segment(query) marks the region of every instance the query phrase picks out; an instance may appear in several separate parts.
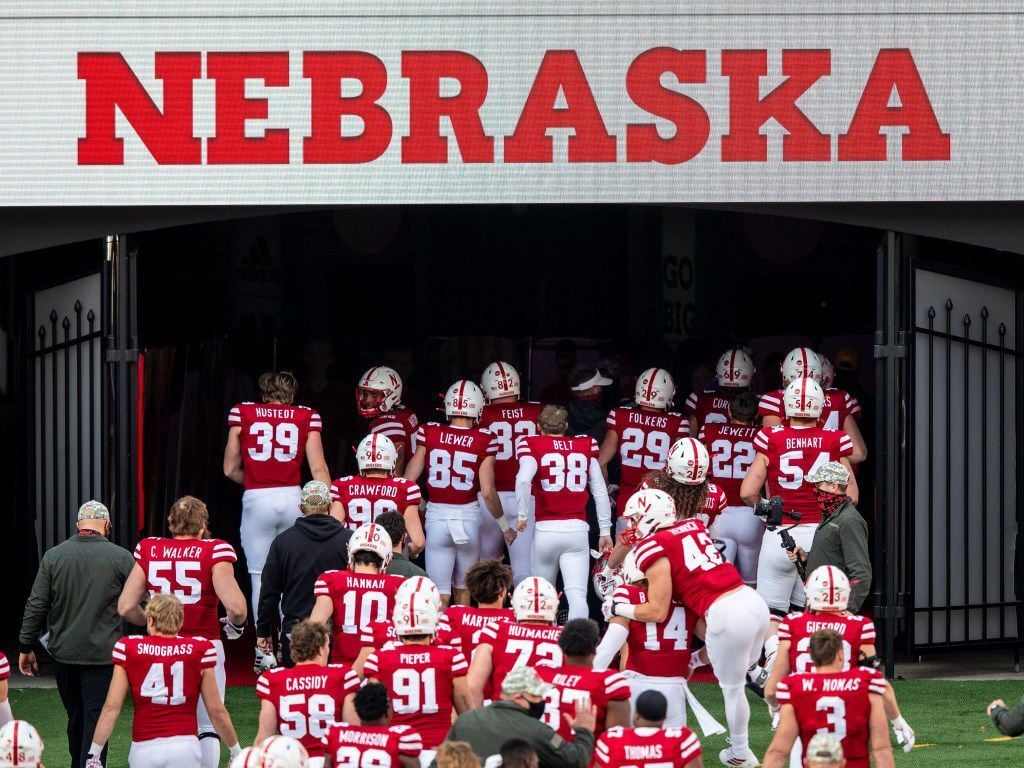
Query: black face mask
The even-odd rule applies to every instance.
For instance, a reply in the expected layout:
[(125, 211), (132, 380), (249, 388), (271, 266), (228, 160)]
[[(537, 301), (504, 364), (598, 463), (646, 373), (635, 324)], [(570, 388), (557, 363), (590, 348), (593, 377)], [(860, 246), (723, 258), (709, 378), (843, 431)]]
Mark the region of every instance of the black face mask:
[(543, 716), (545, 709), (545, 702), (543, 699), (536, 702), (528, 702), (528, 710), (530, 715), (534, 718), (540, 720)]

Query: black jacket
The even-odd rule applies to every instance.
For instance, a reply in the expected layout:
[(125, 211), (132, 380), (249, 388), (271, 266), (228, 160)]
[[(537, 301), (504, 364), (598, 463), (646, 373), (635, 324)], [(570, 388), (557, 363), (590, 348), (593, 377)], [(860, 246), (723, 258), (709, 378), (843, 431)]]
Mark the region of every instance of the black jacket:
[(316, 578), (326, 570), (347, 568), (347, 548), (352, 532), (336, 519), (328, 515), (319, 514), (298, 519), (292, 527), (279, 534), (272, 542), (262, 574), (259, 607), (256, 629), (258, 637), (270, 637), (273, 622), (279, 611), (283, 614), (283, 632), (288, 632), (294, 624), (310, 615), (315, 602), (313, 591)]

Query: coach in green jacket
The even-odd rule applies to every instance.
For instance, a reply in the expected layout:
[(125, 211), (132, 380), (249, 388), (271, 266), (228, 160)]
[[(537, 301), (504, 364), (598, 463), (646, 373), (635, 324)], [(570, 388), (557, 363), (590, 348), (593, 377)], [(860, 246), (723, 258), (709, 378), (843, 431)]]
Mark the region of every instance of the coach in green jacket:
[(60, 697), (69, 717), (67, 731), (72, 768), (83, 766), (113, 673), (112, 650), (122, 633), (122, 622), (117, 610), (118, 598), (134, 564), (133, 555), (109, 541), (110, 517), (107, 509), (101, 502), (89, 501), (82, 505), (77, 516), (78, 533), (44, 554), (24, 612), (19, 641), (20, 647), (19, 668), (23, 674), (31, 676), (39, 673), (33, 645), (49, 626), (47, 649), (55, 661), (55, 675)]
[(869, 553), (867, 523), (846, 494), (849, 477), (848, 469), (840, 462), (827, 462), (819, 467), (817, 471), (804, 477), (804, 481), (815, 485), (815, 494), (822, 511), (822, 518), (815, 532), (809, 553), (797, 548), (791, 559), (798, 557), (806, 561), (806, 574), (821, 566), (830, 565), (840, 568), (848, 577), (852, 587), (847, 610), (858, 614), (869, 592), (872, 581), (872, 571)]
[(595, 740), (596, 710), (589, 701), (577, 706), (576, 716), (570, 724), (575, 732), (574, 742), (567, 742), (547, 725), (540, 721), (545, 705), (544, 696), (553, 686), (541, 680), (531, 667), (519, 667), (509, 672), (502, 683), (501, 700), (466, 712), (457, 718), (445, 740), (468, 742), (483, 764), (489, 756), (499, 753), (502, 744), (513, 736), (527, 741), (537, 753), (540, 768), (586, 768), (591, 762)]

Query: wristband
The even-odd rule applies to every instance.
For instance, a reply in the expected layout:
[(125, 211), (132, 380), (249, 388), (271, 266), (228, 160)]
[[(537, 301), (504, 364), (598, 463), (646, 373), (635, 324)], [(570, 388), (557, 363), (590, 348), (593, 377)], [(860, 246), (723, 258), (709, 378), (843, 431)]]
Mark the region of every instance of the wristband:
[(599, 529), (599, 537), (604, 538), (611, 538), (611, 533), (610, 529)]
[(904, 718), (901, 716), (889, 721), (894, 729), (903, 729), (908, 727), (908, 725)]
[(241, 753), (241, 748), (237, 741), (234, 745), (229, 747), (229, 758), (233, 760), (236, 757)]
[(494, 519), (499, 529), (504, 533), (509, 531), (510, 529), (509, 523), (507, 521), (504, 516)]
[(620, 603), (614, 603), (612, 609), (612, 615), (626, 618), (631, 620), (635, 620), (635, 610), (636, 606), (630, 604)]
[(101, 755), (104, 747), (102, 745), (92, 742), (90, 746), (88, 754), (91, 756), (95, 756), (97, 757)]

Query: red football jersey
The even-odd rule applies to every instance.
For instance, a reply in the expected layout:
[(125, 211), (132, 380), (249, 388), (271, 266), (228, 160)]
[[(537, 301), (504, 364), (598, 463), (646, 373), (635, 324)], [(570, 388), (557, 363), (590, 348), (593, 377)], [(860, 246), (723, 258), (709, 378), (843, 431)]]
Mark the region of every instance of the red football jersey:
[(540, 435), (518, 439), (516, 443), (517, 460), (531, 455), (539, 466), (533, 481), (533, 494), (535, 501), (535, 521), (578, 519), (586, 521), (586, 506), (589, 495), (588, 487), (590, 460), (596, 460), (599, 454), (599, 447), (595, 439), (586, 435), (572, 437)]
[(132, 736), (134, 742), (177, 736), (195, 736), (197, 732), (197, 711), (203, 670), (215, 668), (217, 658), (215, 648), (209, 640), (189, 637), (130, 636), (117, 640), (112, 653), (113, 663), (123, 668), (127, 676), (134, 704)]
[(775, 416), (781, 419), (785, 419), (784, 395), (785, 389), (778, 389), (773, 391), (764, 393), (759, 399), (758, 414), (762, 419), (767, 416)]
[(681, 768), (702, 755), (700, 743), (695, 733), (684, 727), (662, 729), (650, 727), (634, 728), (615, 727), (606, 731), (596, 742), (594, 752), (594, 765), (606, 768)]
[[(691, 654), (691, 637), (697, 622), (697, 616), (675, 601), (666, 619), (660, 623), (650, 622), (630, 621), (628, 627), (626, 669), (646, 676), (657, 677), (685, 677), (689, 666)], [(624, 584), (616, 589), (613, 596), (616, 601), (637, 605), (647, 602), (647, 593), (642, 587)]]
[(408, 460), (412, 451), (411, 443), (419, 424), (416, 414), (410, 409), (404, 405), (398, 405), (390, 411), (380, 414), (371, 421), (368, 432), (385, 435), (393, 441), (398, 449), (399, 457), (403, 456)]
[(680, 413), (657, 411), (626, 407), (611, 409), (606, 420), (606, 430), (617, 434), (619, 439), (618, 449), (621, 467), (620, 486), (616, 507), (620, 516), (629, 498), (638, 488), (643, 478), (649, 471), (665, 469), (669, 447), (679, 439), (689, 435), (689, 423)]
[(487, 456), (495, 456), (499, 446), (489, 431), (479, 428), (460, 428), (442, 424), (430, 423), (419, 427), (413, 439), (415, 450), (422, 446), (426, 446), (426, 484), (429, 502), (458, 505), (476, 504), (479, 490), (479, 466)]
[(396, 591), (405, 579), (400, 576), (381, 574), (358, 574), (351, 571), (330, 570), (318, 577), (314, 587), (314, 596), (327, 595), (333, 602), (331, 662), (353, 664), (361, 649), (361, 628), (390, 617), (394, 609)]
[(742, 390), (728, 391), (720, 391), (716, 389), (708, 389), (699, 392), (695, 391), (690, 394), (684, 404), (683, 409), (688, 416), (694, 416), (698, 431), (703, 425), (718, 423), (727, 423), (730, 418), (729, 406), (730, 400), (734, 393)]
[(401, 768), (400, 756), (404, 755), (413, 758), (418, 758), (423, 749), (422, 740), (418, 733), (406, 725), (372, 726), (358, 726), (338, 722), (331, 725), (322, 741), (324, 753), (332, 755), (333, 766), (372, 766), (376, 768)]
[(184, 637), (201, 637), (212, 640), (219, 639), (218, 599), (213, 586), (213, 566), (219, 563), (233, 563), (238, 559), (230, 543), (217, 539), (182, 539), (150, 537), (140, 541), (134, 551), (134, 557), (146, 576), (146, 584), (150, 594), (172, 594), (183, 604), (184, 618), (180, 633)]
[(780, 641), (790, 640), (789, 655), (790, 670), (794, 673), (808, 673), (813, 671), (814, 666), (809, 653), (810, 637), (815, 631), (822, 629), (832, 629), (842, 636), (846, 661), (844, 671), (856, 665), (860, 658), (861, 645), (875, 645), (876, 633), (873, 622), (867, 617), (849, 614), (813, 613), (809, 612), (791, 613), (779, 625), (778, 637)]
[(740, 486), (756, 455), (754, 440), (759, 431), (759, 427), (731, 424), (710, 423), (701, 428), (699, 439), (708, 449), (710, 456), (710, 466), (709, 475), (725, 494), (728, 506), (745, 506), (740, 496)]
[(518, 623), (514, 621), (496, 621), (485, 626), (479, 635), (479, 643), (488, 643), (492, 650), (492, 673), (490, 683), (491, 691), (496, 694), (501, 691), (501, 684), (508, 672), (517, 667), (528, 666), (535, 667), (540, 664), (551, 666), (561, 666), (563, 662), (563, 654), (558, 642), (562, 627)]
[(403, 645), (396, 648), (376, 651), (367, 657), (364, 667), (364, 678), (379, 680), (392, 692), (393, 724), (408, 725), (421, 735), (425, 749), (435, 749), (444, 739), (451, 727), (454, 703), (454, 680), (467, 674), (468, 664), (462, 652), (450, 646), (430, 645)]
[[(453, 631), (459, 636), (462, 648), (471, 662), (473, 652), (479, 643), (479, 638), (484, 627), (495, 621), (504, 623), (514, 621), (514, 614), (511, 608), (484, 608), (454, 605), (448, 608), (443, 615), (450, 621)], [(495, 698), (490, 679), (485, 683), (483, 696), (486, 701)]]
[(698, 518), (691, 518), (680, 522), (670, 528), (658, 531), (639, 542), (634, 551), (639, 570), (645, 571), (661, 557), (668, 557), (673, 581), (673, 597), (698, 617), (703, 617), (718, 597), (743, 585), (743, 581), (735, 567), (723, 559), (707, 531), (705, 524)]
[(360, 687), (360, 679), (349, 665), (323, 665), (301, 663), (291, 668), (275, 667), (261, 674), (256, 683), (257, 698), (272, 703), (277, 711), (279, 735), (299, 739), (311, 757), (324, 757), (323, 740), (331, 723), (341, 720), (344, 700), (347, 695), (356, 693)]
[(778, 684), (777, 699), (780, 705), (788, 704), (793, 707), (805, 753), (812, 737), (817, 733), (832, 733), (841, 741), (847, 768), (870, 768), (869, 751), (870, 733), (869, 729), (871, 705), (870, 694), (885, 695), (885, 679), (878, 671), (858, 667), (849, 671), (827, 674), (796, 674), (787, 676)]
[(10, 669), (9, 662), (5, 654), (0, 651), (0, 680), (6, 680), (10, 678)]
[(402, 513), (410, 506), (418, 506), (421, 499), (421, 493), (418, 485), (402, 477), (376, 477), (346, 476), (335, 480), (331, 487), (331, 499), (344, 505), (346, 512), (346, 525), (352, 529), (374, 522), (381, 514), (391, 511)]
[(630, 689), (626, 677), (616, 670), (596, 670), (589, 668), (566, 665), (555, 667), (540, 665), (535, 668), (538, 676), (555, 687), (545, 695), (546, 706), (542, 720), (565, 740), (573, 741), (573, 731), (563, 716), (574, 717), (577, 703), (588, 697), (597, 709), (596, 718), (595, 738), (603, 734), (609, 701), (629, 701)]
[(827, 428), (838, 430), (843, 430), (847, 416), (852, 416), (859, 421), (863, 414), (859, 401), (848, 392), (837, 388), (830, 388), (824, 391), (824, 404), (820, 420), (821, 425)]
[(801, 513), (801, 524), (818, 524), (821, 519), (821, 509), (815, 497), (813, 484), (805, 482), (805, 476), (814, 472), (823, 464), (851, 455), (853, 448), (852, 441), (846, 433), (819, 427), (796, 427), (784, 425), (761, 429), (753, 440), (756, 450), (765, 455), (768, 461), (767, 478), (765, 485), (768, 496), (777, 495), (782, 497), (784, 511)]
[(309, 432), (322, 430), (321, 416), (316, 412), (301, 405), (261, 404), (247, 402), (232, 407), (228, 420), (229, 427), (240, 427), (240, 441), (246, 489), (271, 488), (301, 485), (301, 468)]
[[(360, 637), (360, 644), (362, 648), (372, 648), (381, 649), (391, 644), (395, 644), (399, 642), (393, 621), (389, 619), (372, 622), (367, 626), (361, 628)], [(462, 638), (453, 631), (446, 613), (440, 614), (434, 644), (439, 645), (447, 645), (462, 649)]]
[(487, 429), (491, 432), (497, 445), (497, 451), (495, 455), (495, 480), (496, 490), (500, 492), (514, 492), (518, 464), (515, 452), (515, 443), (519, 437), (538, 435), (537, 419), (544, 406), (540, 403), (529, 401), (521, 401), (511, 403), (489, 404), (484, 407), (478, 426)]

